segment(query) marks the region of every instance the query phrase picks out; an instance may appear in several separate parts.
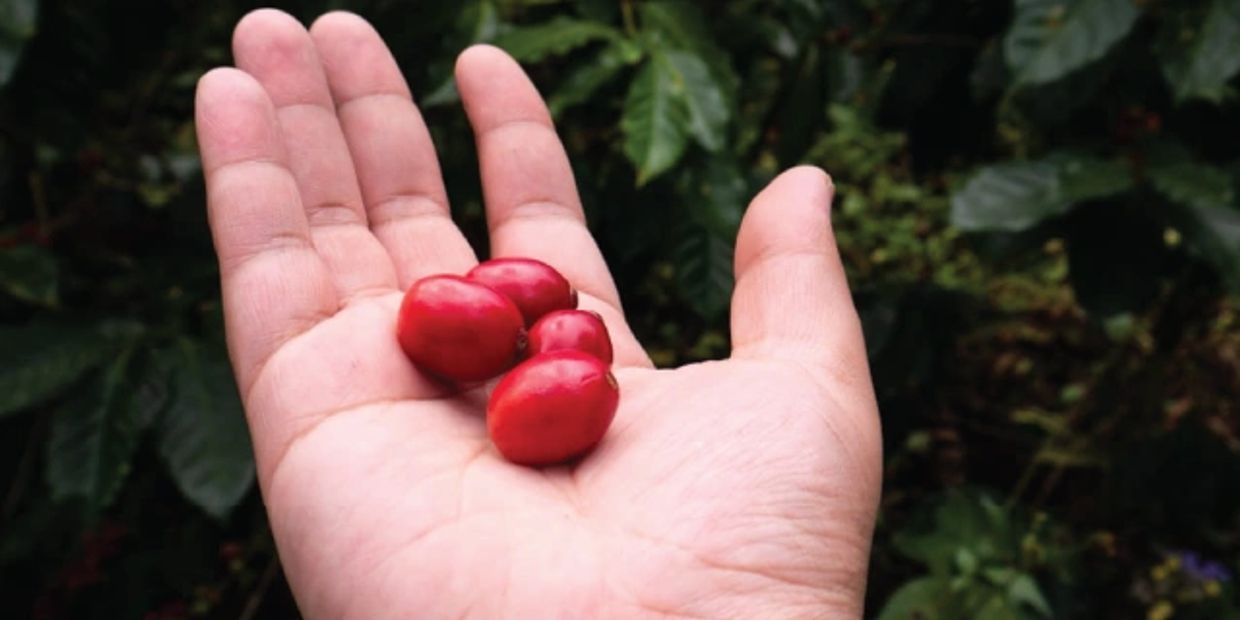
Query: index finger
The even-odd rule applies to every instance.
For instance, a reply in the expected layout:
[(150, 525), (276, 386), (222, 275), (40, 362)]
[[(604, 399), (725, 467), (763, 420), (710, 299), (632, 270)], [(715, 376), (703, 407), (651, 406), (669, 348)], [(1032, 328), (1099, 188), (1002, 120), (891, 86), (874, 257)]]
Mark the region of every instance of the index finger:
[(615, 340), (618, 362), (649, 366), (649, 360), (631, 332), (623, 316), (619, 295), (603, 256), (585, 224), (585, 219), (568, 157), (552, 125), (551, 117), (539, 93), (517, 63), (504, 52), (492, 46), (477, 45), (460, 54), (456, 68), (457, 85), (477, 142), (492, 252), (496, 256), (524, 256), (544, 261), (563, 273), (582, 294), (582, 305), (602, 313)]
[(286, 164), (283, 142), (273, 104), (262, 87), (249, 75), (237, 69), (215, 69), (200, 79), (196, 101), (196, 124), (207, 190), (209, 220), (220, 266), (223, 302), (230, 349), (243, 397), (247, 395), (263, 364), (287, 341), (334, 314), (339, 300), (325, 265), (314, 247), (296, 182)]

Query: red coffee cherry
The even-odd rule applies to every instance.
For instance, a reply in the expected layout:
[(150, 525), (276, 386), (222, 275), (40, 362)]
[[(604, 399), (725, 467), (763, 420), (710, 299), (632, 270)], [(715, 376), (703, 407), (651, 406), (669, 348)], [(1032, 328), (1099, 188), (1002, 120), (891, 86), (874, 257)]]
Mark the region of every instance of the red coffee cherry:
[(421, 369), (431, 374), (457, 381), (480, 381), (496, 376), (511, 366), (518, 355), (524, 338), (523, 321), (520, 312), (510, 299), (483, 284), (453, 275), (437, 275), (418, 280), (407, 291), (400, 307), (397, 325), (397, 338), (406, 355)]
[(547, 264), (531, 258), (498, 258), (483, 262), (467, 273), (466, 277), (489, 286), (510, 298), (520, 310), (528, 327), (544, 315), (555, 310), (577, 308), (577, 295), (563, 275)]
[(592, 355), (577, 350), (561, 350), (542, 354), (521, 363), (501, 380), (490, 397), (487, 408), (487, 424), (490, 437), (504, 458), (514, 463), (537, 466), (560, 463), (586, 453), (601, 440), (614, 417), (619, 402), (619, 388), (607, 365)]
[(607, 329), (600, 315), (592, 311), (576, 310), (558, 310), (545, 315), (530, 328), (526, 353), (528, 357), (552, 351), (571, 349), (582, 351), (591, 354), (610, 366), (613, 359), (613, 350)]

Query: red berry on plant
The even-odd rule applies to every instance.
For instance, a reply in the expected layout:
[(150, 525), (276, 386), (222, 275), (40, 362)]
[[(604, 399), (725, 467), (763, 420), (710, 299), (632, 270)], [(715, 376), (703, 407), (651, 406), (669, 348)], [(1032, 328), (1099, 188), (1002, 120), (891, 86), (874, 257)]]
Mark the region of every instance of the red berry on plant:
[(574, 350), (561, 350), (538, 355), (518, 365), (501, 380), (490, 397), (487, 408), (487, 426), (491, 439), (503, 457), (514, 463), (539, 466), (560, 463), (585, 454), (601, 440), (614, 417), (619, 402), (619, 388), (605, 363), (590, 354)]
[(509, 368), (518, 356), (524, 338), (523, 321), (520, 311), (509, 298), (482, 284), (456, 275), (436, 275), (418, 280), (407, 291), (400, 307), (397, 325), (397, 338), (406, 355), (421, 369), (436, 376), (457, 381), (478, 381), (491, 378)]
[(555, 310), (576, 308), (578, 296), (565, 277), (546, 263), (531, 258), (498, 258), (483, 262), (467, 273), (466, 277), (489, 286), (510, 298), (520, 310), (528, 327), (544, 315)]
[(545, 315), (530, 328), (526, 353), (528, 357), (547, 352), (568, 349), (579, 350), (590, 354), (611, 365), (613, 358), (612, 346), (607, 329), (600, 315), (592, 311), (576, 310), (558, 310)]

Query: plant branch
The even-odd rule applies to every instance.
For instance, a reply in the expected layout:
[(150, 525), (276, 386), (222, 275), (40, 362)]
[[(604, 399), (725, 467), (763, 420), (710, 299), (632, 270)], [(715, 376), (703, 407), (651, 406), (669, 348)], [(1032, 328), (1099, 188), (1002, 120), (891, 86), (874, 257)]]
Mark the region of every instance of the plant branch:
[(273, 553), (272, 557), (264, 571), (255, 589), (251, 594), (239, 617), (239, 620), (253, 620), (255, 619), (264, 599), (280, 569), (280, 563), (278, 553)]

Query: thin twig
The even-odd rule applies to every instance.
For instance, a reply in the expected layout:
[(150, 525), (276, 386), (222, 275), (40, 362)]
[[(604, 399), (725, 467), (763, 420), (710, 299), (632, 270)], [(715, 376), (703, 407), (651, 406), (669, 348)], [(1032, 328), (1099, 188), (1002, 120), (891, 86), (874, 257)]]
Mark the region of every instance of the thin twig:
[(622, 0), (620, 8), (626, 33), (630, 36), (635, 36), (637, 32), (632, 3), (631, 0)]
[(31, 198), (35, 213), (39, 234), (45, 236), (49, 234), (51, 217), (47, 199), (46, 189), (42, 175), (37, 172), (32, 171), (28, 177), (28, 181)]
[(36, 446), (41, 435), (41, 425), (37, 424), (30, 431), (20, 460), (10, 488), (6, 494), (3, 506), (0, 510), (0, 522), (7, 522), (15, 511), (26, 486), (38, 451)]
[(983, 42), (977, 38), (947, 33), (926, 33), (924, 34), (908, 34), (890, 35), (874, 42), (873, 47), (881, 48), (927, 46), (964, 47), (968, 48), (980, 46)]
[(248, 599), (246, 605), (239, 617), (239, 620), (253, 620), (256, 616), (268, 591), (280, 569), (279, 555), (274, 553), (263, 573), (257, 586)]

